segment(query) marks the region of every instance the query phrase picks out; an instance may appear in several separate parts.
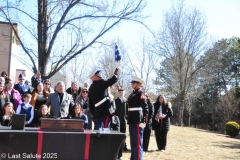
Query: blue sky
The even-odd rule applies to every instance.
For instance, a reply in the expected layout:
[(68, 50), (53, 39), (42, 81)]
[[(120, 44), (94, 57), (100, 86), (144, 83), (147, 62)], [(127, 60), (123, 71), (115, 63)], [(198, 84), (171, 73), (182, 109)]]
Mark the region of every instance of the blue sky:
[[(229, 38), (235, 36), (240, 37), (240, 23), (239, 19), (240, 13), (240, 0), (185, 0), (185, 3), (187, 6), (196, 7), (204, 14), (207, 21), (208, 31), (209, 35), (213, 36), (215, 40), (225, 38)], [(143, 13), (147, 15), (151, 15), (152, 16), (144, 21), (151, 29), (156, 30), (160, 28), (162, 20), (164, 11), (168, 10), (171, 4), (171, 0), (147, 0), (148, 4)], [(122, 23), (121, 26), (114, 30), (115, 35), (114, 36), (119, 38), (121, 37), (126, 40), (132, 41), (137, 39), (139, 34), (144, 30), (147, 32), (144, 28), (138, 25), (131, 23)]]
[[(218, 40), (224, 38), (229, 38), (235, 36), (240, 37), (240, 24), (239, 20), (240, 12), (240, 0), (184, 0), (187, 6), (197, 7), (204, 14), (207, 21), (208, 31), (209, 35), (213, 36), (213, 40)], [(123, 40), (125, 44), (129, 45), (126, 47), (132, 47), (136, 43), (140, 43), (139, 40), (141, 35), (149, 33), (145, 28), (138, 24), (130, 22), (124, 22), (109, 32), (103, 39), (109, 41), (113, 40), (118, 38)], [(160, 28), (163, 16), (164, 11), (166, 11), (170, 8), (171, 4), (171, 0), (147, 0), (148, 6), (144, 9), (143, 14), (152, 16), (143, 21), (148, 25), (148, 27), (155, 31)]]

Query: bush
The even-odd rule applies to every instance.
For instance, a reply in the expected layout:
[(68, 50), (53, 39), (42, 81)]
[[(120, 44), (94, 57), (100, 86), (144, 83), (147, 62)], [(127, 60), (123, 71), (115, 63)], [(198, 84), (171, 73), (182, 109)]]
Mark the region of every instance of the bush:
[(231, 122), (227, 122), (225, 125), (225, 128), (226, 134), (232, 137), (234, 137), (238, 136), (240, 128), (240, 126), (237, 122), (229, 121)]

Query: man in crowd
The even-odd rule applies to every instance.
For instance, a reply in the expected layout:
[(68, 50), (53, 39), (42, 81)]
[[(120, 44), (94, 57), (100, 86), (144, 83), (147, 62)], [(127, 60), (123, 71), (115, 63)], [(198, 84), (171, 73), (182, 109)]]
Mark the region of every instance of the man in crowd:
[(101, 70), (94, 68), (90, 74), (89, 77), (93, 82), (90, 87), (89, 90), (89, 104), (90, 110), (93, 115), (94, 126), (94, 130), (97, 130), (103, 126), (101, 125), (103, 124), (104, 125), (103, 127), (106, 128), (108, 127), (111, 120), (110, 116), (114, 113), (111, 106), (110, 99), (108, 93), (108, 87), (109, 87), (116, 83), (118, 79), (119, 68), (116, 69), (113, 76), (109, 79), (107, 80), (103, 80), (101, 72)]
[(35, 77), (32, 77), (32, 87), (35, 88), (35, 86), (38, 82), (42, 82), (43, 84), (43, 78), (42, 80), (40, 71), (38, 71), (35, 73)]
[(23, 100), (23, 95), (26, 93), (31, 93), (30, 87), (29, 86), (25, 84), (25, 78), (21, 73), (18, 78), (19, 83), (14, 85), (14, 89), (18, 91), (20, 94), (22, 98), (22, 102)]
[(65, 86), (64, 82), (60, 81), (61, 82), (58, 82), (56, 87), (56, 91), (55, 93), (51, 93), (48, 98), (46, 104), (47, 106), (51, 106), (50, 113), (52, 116), (57, 117), (67, 117), (69, 113), (73, 110), (74, 102), (72, 97), (73, 96), (65, 92)]

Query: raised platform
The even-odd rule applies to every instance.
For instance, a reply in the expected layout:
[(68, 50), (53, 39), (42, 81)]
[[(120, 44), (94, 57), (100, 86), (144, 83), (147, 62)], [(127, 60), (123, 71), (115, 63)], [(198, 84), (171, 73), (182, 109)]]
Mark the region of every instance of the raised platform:
[(2, 157), (0, 158), (2, 159), (52, 159), (65, 160), (69, 159), (74, 160), (112, 160), (116, 159), (119, 147), (127, 135), (119, 132), (113, 131), (109, 133), (100, 133), (97, 131), (89, 131), (87, 130), (83, 132), (62, 132), (46, 131), (42, 131), (38, 128), (30, 128), (26, 127), (24, 131), (10, 130), (10, 127), (0, 127), (0, 150), (1, 156), (5, 154), (6, 158)]

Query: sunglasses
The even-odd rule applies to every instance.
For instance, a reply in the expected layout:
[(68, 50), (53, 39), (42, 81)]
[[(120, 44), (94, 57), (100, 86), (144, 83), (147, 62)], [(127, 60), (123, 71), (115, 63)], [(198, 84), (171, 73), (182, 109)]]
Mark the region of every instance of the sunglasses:
[(48, 83), (43, 83), (46, 85), (51, 85)]
[(88, 93), (88, 91), (82, 91), (82, 93)]
[(23, 80), (25, 79), (21, 79), (19, 80)]

